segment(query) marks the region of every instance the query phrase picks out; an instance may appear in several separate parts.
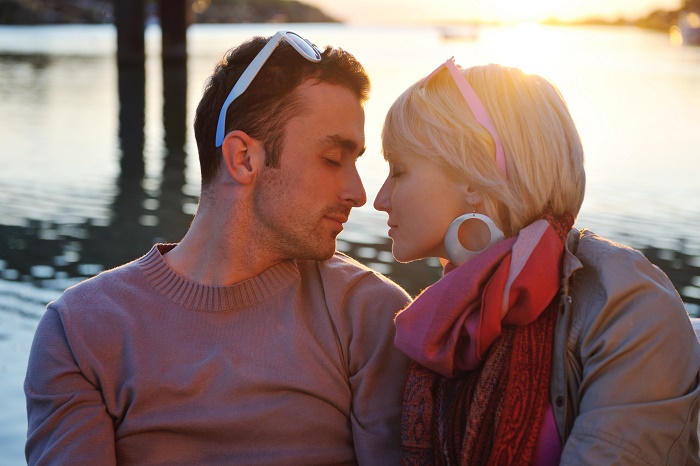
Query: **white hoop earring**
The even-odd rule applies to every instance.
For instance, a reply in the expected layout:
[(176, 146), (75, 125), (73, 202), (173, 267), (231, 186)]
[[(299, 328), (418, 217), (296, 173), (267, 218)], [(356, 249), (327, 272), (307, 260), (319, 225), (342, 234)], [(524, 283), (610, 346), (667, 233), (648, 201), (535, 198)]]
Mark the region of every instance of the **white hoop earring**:
[[(494, 244), (505, 238), (503, 233), (487, 215), (474, 212), (458, 216), (450, 225), (445, 236), (444, 242), (448, 258), (454, 265), (461, 265), (477, 255)], [(485, 247), (479, 250), (471, 250), (466, 248), (461, 242), (459, 238), (459, 231), (464, 221), (475, 219), (484, 223), (488, 228), (490, 237)]]

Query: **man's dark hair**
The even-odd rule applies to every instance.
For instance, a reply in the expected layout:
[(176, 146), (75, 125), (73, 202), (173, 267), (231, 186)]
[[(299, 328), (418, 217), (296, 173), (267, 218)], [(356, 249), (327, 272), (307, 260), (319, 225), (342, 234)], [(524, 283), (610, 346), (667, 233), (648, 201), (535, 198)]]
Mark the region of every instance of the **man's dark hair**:
[[(320, 62), (314, 63), (304, 58), (283, 40), (265, 63), (246, 91), (229, 106), (226, 118), (225, 133), (235, 130), (240, 130), (263, 143), (266, 154), (266, 166), (279, 166), (282, 142), (287, 121), (304, 110), (304, 102), (299, 101), (294, 90), (302, 83), (310, 79), (317, 82), (343, 86), (355, 94), (362, 104), (368, 98), (370, 84), (368, 77), (361, 64), (349, 53), (339, 48), (325, 47)], [(221, 164), (221, 148), (215, 147), (215, 136), (218, 117), (223, 103), (231, 89), (248, 65), (270, 38), (256, 37), (239, 46), (229, 50), (208, 79), (202, 98), (196, 110), (194, 126), (200, 161), (203, 188), (208, 186), (214, 178)]]

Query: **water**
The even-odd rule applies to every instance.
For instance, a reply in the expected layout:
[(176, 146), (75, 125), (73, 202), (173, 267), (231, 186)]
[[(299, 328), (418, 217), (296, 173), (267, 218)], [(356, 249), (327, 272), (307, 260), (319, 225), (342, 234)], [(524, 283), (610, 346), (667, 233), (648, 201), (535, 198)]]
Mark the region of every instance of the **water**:
[[(145, 253), (154, 241), (177, 241), (185, 232), (195, 208), (199, 189), (198, 161), (191, 123), (204, 81), (218, 56), (226, 49), (255, 34), (272, 35), (279, 25), (197, 25), (190, 28), (188, 68), (162, 69), (159, 58), (159, 32), (156, 26), (147, 30), (148, 57), (145, 72), (118, 70), (115, 62), (116, 34), (111, 26), (0, 27), (0, 251), (0, 465), (22, 464), (26, 425), (22, 385), (32, 334), (47, 302), (73, 283)], [(380, 131), (385, 111), (401, 91), (452, 55), (464, 66), (494, 62), (517, 66), (553, 79), (567, 100), (587, 150), (588, 192), (577, 225), (640, 248), (669, 274), (691, 312), (697, 312), (700, 299), (700, 188), (697, 183), (700, 161), (700, 48), (674, 48), (663, 34), (627, 28), (484, 27), (473, 41), (443, 41), (435, 27), (420, 26), (311, 25), (287, 26), (318, 43), (339, 45), (355, 54), (372, 77), (373, 91), (367, 106), (367, 151), (358, 164), (371, 200), (388, 172), (380, 154)], [(384, 214), (374, 212), (370, 204), (354, 212), (338, 246), (391, 276), (414, 293), (438, 277), (439, 269), (432, 261), (397, 266), (391, 259)]]

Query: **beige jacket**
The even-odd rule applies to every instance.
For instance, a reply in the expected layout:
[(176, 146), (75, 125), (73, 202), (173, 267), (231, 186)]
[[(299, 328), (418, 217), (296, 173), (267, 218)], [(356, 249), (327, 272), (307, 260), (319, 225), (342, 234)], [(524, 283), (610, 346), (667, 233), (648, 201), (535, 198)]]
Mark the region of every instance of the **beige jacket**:
[(574, 230), (569, 234), (564, 265), (563, 295), (555, 339), (550, 394), (559, 433), (565, 441), (561, 465), (698, 465), (698, 416), (700, 393), (700, 348), (686, 311), (675, 289), (664, 273), (650, 262), (638, 251), (603, 239), (588, 231)]

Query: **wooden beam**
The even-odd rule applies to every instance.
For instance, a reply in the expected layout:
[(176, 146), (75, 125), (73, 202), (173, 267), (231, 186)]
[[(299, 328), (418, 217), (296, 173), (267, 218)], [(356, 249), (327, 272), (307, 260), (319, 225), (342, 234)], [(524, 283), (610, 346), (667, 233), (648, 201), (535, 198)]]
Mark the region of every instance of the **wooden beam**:
[(160, 0), (159, 5), (159, 12), (162, 37), (162, 59), (164, 64), (177, 64), (186, 62), (187, 52), (187, 44), (186, 37), (187, 29), (192, 20), (191, 0)]
[(143, 65), (145, 62), (145, 9), (144, 0), (114, 0), (115, 6), (114, 20), (117, 31), (117, 59), (119, 65)]

